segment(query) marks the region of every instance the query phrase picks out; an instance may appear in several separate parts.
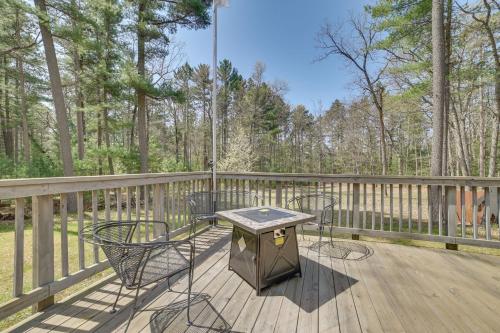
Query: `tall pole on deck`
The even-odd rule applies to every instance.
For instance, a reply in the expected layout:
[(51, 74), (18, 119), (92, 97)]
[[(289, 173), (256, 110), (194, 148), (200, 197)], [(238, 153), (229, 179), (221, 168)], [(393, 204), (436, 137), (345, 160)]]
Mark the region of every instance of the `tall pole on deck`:
[[(217, 143), (216, 124), (217, 126), (217, 56), (217, 1), (215, 0), (213, 2), (213, 13), (212, 36), (213, 49), (212, 60), (212, 76), (213, 80), (212, 93), (212, 190), (214, 194), (217, 192), (216, 179), (217, 155), (216, 149)], [(215, 208), (216, 195), (213, 194), (214, 208)]]

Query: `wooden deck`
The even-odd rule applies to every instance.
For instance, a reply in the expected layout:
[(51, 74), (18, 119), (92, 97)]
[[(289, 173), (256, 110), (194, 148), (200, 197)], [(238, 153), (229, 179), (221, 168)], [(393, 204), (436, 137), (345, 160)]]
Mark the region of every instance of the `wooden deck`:
[[(371, 242), (337, 240), (335, 249), (323, 245), (319, 256), (317, 238), (310, 237), (300, 243), (303, 278), (296, 277), (263, 291), (263, 296), (257, 296), (252, 288), (227, 267), (228, 261), (229, 230), (216, 228), (198, 236), (198, 254), (193, 289), (195, 294), (192, 309), (193, 326), (186, 327), (186, 277), (180, 277), (169, 292), (164, 284), (146, 290), (141, 311), (137, 313), (128, 330), (134, 332), (328, 332), (500, 332), (500, 257)], [(11, 331), (48, 332), (125, 332), (129, 311), (127, 307), (133, 299), (130, 293), (119, 301), (120, 311), (113, 315), (108, 313), (120, 285), (117, 280), (100, 284), (24, 322)]]

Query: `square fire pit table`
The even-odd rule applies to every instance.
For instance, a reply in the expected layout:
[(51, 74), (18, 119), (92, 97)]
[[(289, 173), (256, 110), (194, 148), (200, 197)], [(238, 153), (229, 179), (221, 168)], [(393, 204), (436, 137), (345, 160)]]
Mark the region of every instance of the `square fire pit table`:
[(229, 263), (229, 267), (248, 283), (256, 289), (258, 296), (262, 289), (296, 274), (301, 275), (296, 229), (296, 225), (315, 220), (316, 216), (276, 207), (263, 206), (216, 212), (216, 216), (220, 219), (229, 221), (233, 224), (233, 228)]

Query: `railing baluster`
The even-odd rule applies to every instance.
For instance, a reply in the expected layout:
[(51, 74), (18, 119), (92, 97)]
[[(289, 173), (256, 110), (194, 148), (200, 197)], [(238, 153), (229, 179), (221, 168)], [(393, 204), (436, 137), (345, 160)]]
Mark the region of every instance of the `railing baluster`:
[(428, 185), (427, 188), (428, 207), (428, 233), (430, 236), (433, 232), (433, 228), (432, 211), (432, 205), (431, 194), (432, 192), (431, 187), (432, 189), (431, 185)]
[[(490, 240), (492, 237), (492, 232), (493, 224), (496, 220), (497, 224), (500, 220), (498, 214), (499, 210), (498, 195), (498, 188), (496, 187), (489, 187), (489, 195), (490, 201), (489, 199), (490, 207), (490, 226), (489, 224), (490, 230), (489, 228)], [(499, 238), (500, 236), (500, 228), (499, 226)], [(500, 226), (500, 223), (498, 225)]]
[(462, 238), (466, 238), (466, 219), (465, 192), (465, 188), (466, 187), (462, 186), (460, 188), (460, 194), (461, 222), (461, 236)]
[(392, 232), (394, 216), (394, 209), (393, 211), (394, 206), (393, 189), (393, 185), (392, 182), (389, 186), (389, 193), (390, 199), (389, 197), (390, 205), (390, 220), (389, 231)]
[(69, 272), (69, 268), (68, 245), (68, 224), (67, 201), (67, 195), (68, 194), (64, 193), (60, 195), (60, 207), (61, 229), (61, 273), (63, 277), (68, 276)]
[[(180, 227), (182, 225), (181, 220), (182, 214), (181, 210), (182, 205), (181, 200), (181, 194), (182, 182), (177, 182), (177, 202), (176, 200), (177, 208), (176, 229)], [(160, 215), (163, 216), (163, 215), (164, 214)]]
[(439, 236), (442, 236), (443, 234), (443, 202), (442, 198), (443, 188), (442, 186), (439, 186), (438, 189), (439, 194), (438, 199), (439, 197), (438, 204), (438, 209), (439, 213), (438, 220), (439, 225), (438, 228)]
[(476, 239), (478, 238), (478, 223), (477, 219), (478, 209), (477, 190), (477, 186), (473, 186), (472, 189), (472, 196), (473, 210), (472, 214), (473, 234), (473, 238)]
[[(177, 227), (178, 216), (177, 213), (178, 209), (177, 194), (178, 186), (179, 186), (178, 182), (174, 181), (171, 184), (171, 193), (172, 211), (171, 230), (175, 230)], [(207, 190), (207, 191), (211, 191), (211, 187), (209, 186), (208, 185)]]
[(14, 261), (13, 292), (13, 296), (16, 297), (23, 293), (23, 281), (24, 273), (23, 269), (24, 261), (24, 223), (25, 203), (24, 198), (17, 198), (15, 202), (15, 238)]
[(262, 180), (262, 201), (265, 206), (266, 203), (266, 197), (265, 184), (265, 180)]
[(353, 183), (353, 228), (358, 229), (360, 226), (360, 213), (359, 209), (360, 197), (360, 184), (358, 183)]
[[(141, 206), (140, 202), (141, 196), (141, 188), (140, 186), (136, 186), (135, 191), (135, 208), (136, 222), (139, 222), (141, 219)], [(139, 228), (136, 232), (136, 238), (139, 243), (141, 240), (141, 225), (142, 224), (138, 223)]]
[(126, 211), (127, 221), (131, 221), (132, 219), (131, 215), (132, 215), (131, 203), (132, 195), (131, 189), (132, 188), (128, 187), (126, 189), (126, 196), (127, 194), (126, 203)]
[(108, 189), (106, 189), (104, 193), (105, 209), (105, 221), (108, 222), (111, 220), (111, 216), (110, 207), (111, 206), (110, 201), (110, 190)]
[(490, 191), (489, 187), (484, 187), (484, 191), (485, 195), (484, 194), (485, 206), (485, 230), (486, 240), (491, 240), (491, 212), (492, 214), (491, 205), (491, 198)]
[(286, 182), (284, 182), (285, 194), (285, 207), (287, 206), (288, 202), (289, 198), (288, 200), (288, 183)]
[(401, 232), (403, 228), (403, 185), (401, 184), (398, 185), (399, 204), (399, 220), (398, 231)]
[(367, 217), (367, 184), (365, 183), (363, 183), (363, 229), (366, 229)]
[[(145, 225), (145, 240), (149, 242), (150, 237), (150, 233), (149, 212), (149, 208), (150, 210), (149, 203), (149, 189), (148, 185), (144, 185), (144, 199), (143, 197), (144, 203), (144, 218), (146, 222)], [(166, 185), (168, 190), (168, 182)], [(168, 219), (168, 210), (167, 212), (167, 219)], [(168, 191), (167, 192), (167, 198), (168, 196)], [(168, 220), (167, 220), (167, 224), (168, 224)]]
[(376, 218), (376, 185), (374, 184), (372, 184), (372, 202), (371, 221), (371, 229), (374, 230), (375, 230)]
[(338, 207), (339, 205), (338, 214), (338, 226), (341, 227), (342, 225), (342, 188), (342, 183), (338, 183)]
[(346, 227), (348, 227), (348, 229), (351, 225), (350, 216), (350, 208), (351, 210), (350, 204), (351, 198), (350, 200), (351, 192), (350, 194), (351, 188), (351, 184), (349, 183), (347, 183), (347, 188), (346, 207)]
[[(78, 225), (79, 237), (80, 235), (80, 229), (81, 231), (84, 225), (84, 193), (82, 192), (77, 192), (77, 209), (78, 221)], [(84, 242), (83, 240), (80, 236), (78, 239), (78, 247), (79, 265), (79, 269), (81, 270), (85, 269), (85, 251)]]
[[(183, 183), (182, 199), (184, 214), (183, 213), (184, 217), (183, 226), (186, 226), (188, 222), (187, 221), (187, 210), (188, 212), (186, 198), (187, 194), (189, 191), (189, 186), (187, 182), (185, 180)], [(220, 188), (220, 179), (219, 181), (219, 190)]]
[(116, 188), (115, 190), (116, 204), (117, 214), (116, 212), (117, 218), (117, 220), (121, 222), (122, 220), (122, 195), (121, 188)]
[(418, 217), (418, 233), (421, 233), (422, 231), (422, 189), (421, 185), (418, 185), (417, 188), (417, 199), (418, 213), (417, 211)]
[(282, 207), (282, 186), (280, 181), (276, 182), (276, 203), (277, 207)]
[(447, 236), (455, 237), (456, 235), (457, 224), (456, 221), (456, 187), (454, 186), (447, 186), (446, 188), (447, 204), (447, 230), (448, 228)]
[(408, 186), (408, 225), (408, 229), (410, 233), (413, 232), (413, 222), (412, 217), (413, 213), (412, 208), (412, 186), (410, 183)]
[(380, 230), (384, 231), (385, 219), (385, 206), (384, 202), (385, 192), (385, 186), (386, 185), (382, 184), (380, 186), (380, 197), (381, 195), (380, 202)]
[[(98, 222), (98, 193), (95, 189), (92, 192), (92, 222), (95, 226)], [(99, 248), (97, 244), (94, 244), (93, 247), (94, 259), (94, 263), (98, 263), (99, 261)]]
[[(171, 185), (168, 181), (165, 185), (165, 197), (166, 203), (165, 202), (166, 221), (167, 225), (168, 223), (169, 229), (172, 225), (171, 221), (172, 215), (172, 211), (171, 202), (172, 204), (170, 190)], [(200, 189), (199, 186), (201, 181), (198, 181), (198, 190)], [(149, 208), (149, 201), (148, 203), (148, 210)]]
[(268, 203), (271, 207), (272, 203), (272, 182), (270, 179), (268, 182)]
[(314, 182), (315, 192), (314, 198), (315, 200), (315, 205), (314, 205), (316, 212), (318, 209), (318, 202), (319, 188), (319, 184), (318, 182)]

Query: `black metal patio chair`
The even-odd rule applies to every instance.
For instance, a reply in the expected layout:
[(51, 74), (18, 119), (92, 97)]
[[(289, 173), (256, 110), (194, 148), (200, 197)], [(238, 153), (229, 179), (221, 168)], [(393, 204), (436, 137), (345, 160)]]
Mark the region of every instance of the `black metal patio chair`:
[[(306, 223), (310, 225), (317, 225), (319, 230), (320, 242), (322, 241), (323, 232), (326, 226), (329, 226), (330, 232), (330, 242), (333, 242), (333, 224), (334, 216), (333, 212), (336, 201), (335, 197), (322, 194), (307, 194), (305, 195), (295, 196), (288, 201), (286, 205), (287, 209), (297, 210), (301, 212), (310, 214), (316, 216), (316, 220)], [(304, 227), (301, 223), (302, 237), (304, 241)]]
[(191, 215), (191, 227), (189, 233), (189, 238), (196, 233), (196, 223), (210, 221), (215, 225), (217, 222), (217, 218), (214, 214), (218, 211), (242, 208), (253, 207), (261, 204), (259, 197), (256, 193), (245, 191), (237, 191), (230, 190), (226, 191), (218, 191), (214, 193), (210, 191), (194, 192), (187, 196), (187, 201)]
[[(124, 287), (135, 291), (135, 297), (127, 328), (139, 307), (137, 303), (140, 288), (164, 279), (168, 281), (173, 276), (187, 270), (188, 274), (187, 324), (191, 325), (190, 315), (191, 291), (194, 269), (194, 247), (190, 240), (170, 241), (168, 224), (164, 222), (150, 221), (112, 221), (98, 223), (87, 226), (81, 231), (80, 235), (87, 242), (99, 245), (105, 254), (109, 262), (121, 281), (119, 292), (110, 312), (115, 313), (118, 300)], [(144, 231), (146, 222), (154, 229), (154, 239), (147, 242), (142, 242), (138, 240)]]

